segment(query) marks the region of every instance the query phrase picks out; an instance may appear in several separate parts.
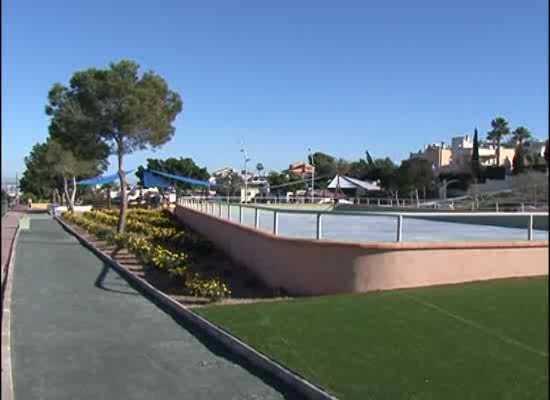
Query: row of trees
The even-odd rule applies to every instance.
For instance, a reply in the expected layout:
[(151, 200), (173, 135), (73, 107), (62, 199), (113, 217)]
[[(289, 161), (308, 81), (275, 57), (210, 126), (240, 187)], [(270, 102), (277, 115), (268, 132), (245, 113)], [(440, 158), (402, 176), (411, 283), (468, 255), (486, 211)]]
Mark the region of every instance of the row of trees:
[[(491, 129), (487, 134), (487, 140), (496, 145), (496, 166), (500, 168), (500, 152), (501, 144), (505, 139), (511, 135), (510, 139), (507, 144), (510, 146), (514, 146), (516, 150), (514, 158), (512, 162), (512, 170), (514, 174), (524, 173), (527, 161), (532, 168), (544, 163), (538, 154), (526, 154), (524, 147), (525, 142), (533, 137), (530, 131), (525, 126), (520, 126), (512, 131), (509, 126), (508, 122), (502, 117), (497, 117), (491, 121)], [(482, 170), (479, 157), (479, 144), (477, 128), (474, 133), (472, 159), (472, 175), (475, 180), (479, 180)], [(546, 164), (548, 164), (548, 139), (545, 148), (545, 156)]]
[[(430, 163), (426, 160), (419, 159), (405, 160), (398, 167), (389, 157), (373, 159), (367, 150), (364, 158), (354, 161), (349, 161), (342, 158), (338, 159), (325, 153), (318, 152), (309, 157), (309, 163), (315, 165), (316, 173), (315, 185), (324, 190), (332, 178), (337, 174), (345, 175), (362, 180), (378, 181), (385, 192), (396, 196), (400, 194), (418, 194), (420, 190), (424, 196), (435, 189), (434, 175)], [(294, 191), (304, 189), (309, 185), (309, 181), (296, 176), (289, 175), (287, 170), (280, 172), (271, 172), (267, 175), (267, 179), (273, 192), (284, 191)]]
[(151, 71), (139, 75), (139, 65), (133, 61), (124, 60), (111, 64), (105, 69), (91, 68), (73, 73), (68, 86), (57, 83), (49, 90), (46, 113), (50, 118), (47, 141), (34, 146), (29, 156), (25, 158), (26, 170), (20, 183), (23, 191), (37, 194), (41, 197), (47, 197), (61, 188), (69, 209), (73, 209), (77, 179), (94, 176), (107, 169), (109, 155), (115, 155), (121, 191), (120, 215), (117, 228), (119, 232), (124, 231), (127, 205), (127, 185), (124, 170), (124, 157), (137, 150), (162, 146), (172, 138), (175, 132), (173, 122), (182, 109), (183, 104), (180, 95), (170, 89), (162, 77)]

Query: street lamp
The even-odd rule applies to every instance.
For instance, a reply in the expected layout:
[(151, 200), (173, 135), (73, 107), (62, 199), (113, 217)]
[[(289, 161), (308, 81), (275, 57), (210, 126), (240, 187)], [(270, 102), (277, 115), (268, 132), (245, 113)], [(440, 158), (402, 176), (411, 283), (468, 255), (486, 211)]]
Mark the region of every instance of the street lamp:
[(242, 152), (244, 156), (244, 171), (245, 191), (245, 205), (247, 202), (248, 197), (247, 182), (247, 163), (252, 159), (248, 158), (246, 150), (244, 146), (244, 144), (241, 140), (241, 144), (242, 146), (240, 152)]
[(311, 151), (311, 148), (308, 148), (309, 155), (311, 160), (312, 169), (311, 176), (311, 199), (312, 205), (314, 202), (314, 160), (313, 155)]

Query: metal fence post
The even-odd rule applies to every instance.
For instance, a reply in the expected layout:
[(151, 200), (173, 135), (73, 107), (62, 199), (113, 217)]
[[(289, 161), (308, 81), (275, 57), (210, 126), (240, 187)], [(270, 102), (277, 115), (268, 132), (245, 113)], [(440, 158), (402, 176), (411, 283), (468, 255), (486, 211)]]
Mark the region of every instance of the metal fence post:
[(219, 213), (218, 215), (221, 219), (222, 215), (222, 204), (220, 201), (219, 206)]
[(254, 225), (257, 230), (259, 227), (259, 209), (257, 208), (255, 208), (255, 225)]
[(528, 226), (528, 240), (533, 240), (533, 215), (529, 215)]
[(377, 204), (378, 207), (380, 207), (380, 199), (378, 199)]
[(403, 221), (403, 217), (400, 213), (397, 218), (397, 235), (396, 240), (397, 242), (401, 242), (402, 240), (402, 229)]
[(237, 206), (239, 207), (239, 223), (242, 224), (243, 222), (243, 214), (242, 207), (241, 205)]
[(278, 211), (274, 211), (273, 216), (273, 233), (274, 235), (278, 235)]
[(524, 212), (525, 212), (525, 204), (523, 203), (521, 203), (521, 211)]
[(227, 204), (228, 209), (227, 216), (228, 221), (231, 221), (231, 205), (229, 204)]
[(322, 215), (321, 213), (317, 213), (316, 218), (316, 239), (319, 240), (322, 238)]
[(499, 212), (499, 205), (498, 200), (495, 205), (496, 211), (497, 212)]

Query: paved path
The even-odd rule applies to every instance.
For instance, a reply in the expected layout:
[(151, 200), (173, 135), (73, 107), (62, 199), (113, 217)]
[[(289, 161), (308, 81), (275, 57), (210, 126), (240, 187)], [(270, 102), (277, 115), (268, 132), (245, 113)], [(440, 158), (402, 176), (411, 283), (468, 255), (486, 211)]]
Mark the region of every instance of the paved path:
[(2, 271), (4, 266), (7, 261), (9, 254), (10, 247), (15, 234), (19, 219), (22, 214), (17, 212), (13, 212), (9, 211), (3, 216), (1, 220), (1, 236), (2, 240), (1, 257), (1, 261)]
[(14, 271), (14, 283), (12, 303), (12, 352), (15, 399), (95, 399), (258, 399), (293, 399), (298, 398), (273, 382), (246, 369), (205, 338), (191, 333), (188, 327), (179, 324), (135, 291), (116, 273), (80, 244), (48, 216), (32, 215), (31, 230), (20, 232)]

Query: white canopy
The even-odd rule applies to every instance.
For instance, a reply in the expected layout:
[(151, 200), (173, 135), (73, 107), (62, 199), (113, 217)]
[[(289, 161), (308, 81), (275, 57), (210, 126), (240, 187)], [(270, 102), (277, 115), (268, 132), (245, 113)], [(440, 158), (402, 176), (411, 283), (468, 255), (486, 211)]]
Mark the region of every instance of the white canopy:
[(377, 183), (373, 181), (364, 181), (346, 176), (340, 175), (336, 175), (333, 179), (328, 185), (328, 189), (335, 189), (338, 187), (342, 189), (362, 189), (368, 191), (380, 191), (381, 189)]

